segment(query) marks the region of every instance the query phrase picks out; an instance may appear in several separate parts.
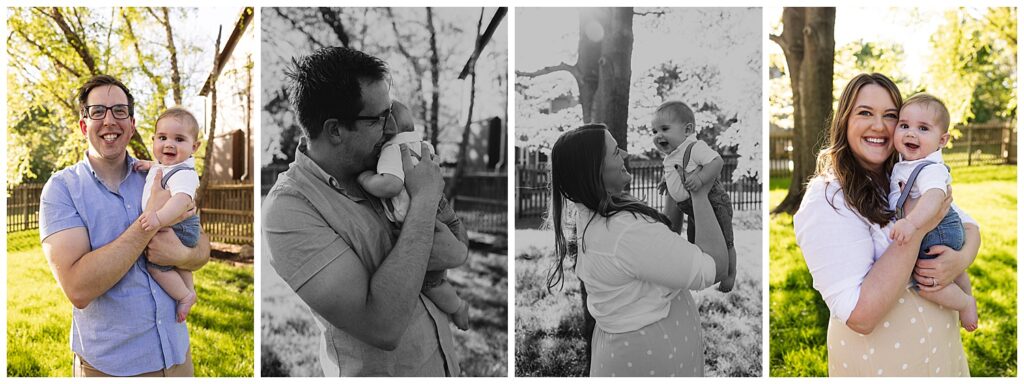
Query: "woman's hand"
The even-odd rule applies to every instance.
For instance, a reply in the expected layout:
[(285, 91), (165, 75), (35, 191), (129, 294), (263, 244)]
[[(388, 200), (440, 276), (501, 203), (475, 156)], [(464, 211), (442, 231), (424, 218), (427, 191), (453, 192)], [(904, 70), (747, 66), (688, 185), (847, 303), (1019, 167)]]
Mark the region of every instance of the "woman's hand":
[(937, 256), (933, 259), (921, 259), (916, 262), (913, 277), (918, 283), (920, 289), (924, 291), (937, 291), (952, 283), (957, 276), (968, 268), (976, 256), (980, 245), (980, 232), (976, 226), (968, 224), (964, 226), (965, 238), (964, 246), (958, 251), (943, 245), (937, 245), (930, 248), (927, 254)]

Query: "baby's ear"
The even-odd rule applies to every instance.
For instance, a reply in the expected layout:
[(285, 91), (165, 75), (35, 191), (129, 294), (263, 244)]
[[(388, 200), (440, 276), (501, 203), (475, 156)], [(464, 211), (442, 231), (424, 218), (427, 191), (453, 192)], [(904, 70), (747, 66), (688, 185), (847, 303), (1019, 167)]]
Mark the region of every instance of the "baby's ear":
[(950, 136), (948, 132), (947, 130), (947, 132), (943, 134), (940, 138), (940, 150), (946, 146), (949, 140)]

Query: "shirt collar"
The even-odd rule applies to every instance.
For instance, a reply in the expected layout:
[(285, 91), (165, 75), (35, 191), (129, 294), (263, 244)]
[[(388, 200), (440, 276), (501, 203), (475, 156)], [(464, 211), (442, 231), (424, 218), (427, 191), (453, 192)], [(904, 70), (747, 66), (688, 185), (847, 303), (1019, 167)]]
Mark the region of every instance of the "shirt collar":
[(343, 187), (339, 180), (325, 171), (305, 153), (307, 150), (307, 144), (305, 139), (300, 139), (300, 142), (295, 152), (295, 159), (292, 166), (298, 170), (312, 176), (313, 178), (326, 184), (336, 191), (346, 196), (354, 201), (360, 201), (366, 199), (362, 196), (352, 194)]
[[(131, 174), (135, 164), (138, 160), (134, 158), (126, 152), (125, 161), (127, 171), (121, 181), (123, 183)], [(83, 161), (85, 167), (90, 173), (97, 181), (101, 181), (94, 169), (89, 159), (89, 154), (87, 149), (84, 155)]]

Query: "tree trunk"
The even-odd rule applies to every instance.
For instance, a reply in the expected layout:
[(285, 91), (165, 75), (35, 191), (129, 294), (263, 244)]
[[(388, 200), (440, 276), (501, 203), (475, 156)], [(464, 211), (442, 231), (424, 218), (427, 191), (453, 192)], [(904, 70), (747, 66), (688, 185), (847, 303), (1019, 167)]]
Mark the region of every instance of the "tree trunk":
[(199, 186), (196, 195), (195, 204), (198, 211), (201, 208), (208, 185), (209, 185), (211, 161), (213, 157), (214, 149), (213, 142), (216, 129), (217, 111), (217, 76), (220, 72), (219, 68), (222, 64), (219, 59), (221, 38), (221, 34), (219, 30), (215, 45), (214, 54), (213, 76), (210, 81), (211, 115), (208, 128), (208, 132), (206, 136), (206, 149), (203, 166), (204, 167)]
[(177, 50), (174, 41), (169, 11), (168, 7), (161, 7), (163, 17), (161, 21), (165, 31), (168, 52), (170, 56), (171, 78), (171, 86), (173, 98), (176, 105), (182, 105), (182, 87), (177, 55)]
[(785, 8), (783, 12), (783, 31), (781, 35), (769, 37), (782, 48), (786, 58), (793, 95), (794, 121), (793, 150), (792, 154), (794, 167), (788, 193), (782, 202), (771, 213), (795, 213), (799, 208), (805, 189), (806, 181), (814, 174), (817, 157), (832, 109), (832, 85), (835, 44), (834, 38), (835, 8)]
[(582, 107), (583, 123), (594, 122), (594, 100), (600, 80), (598, 63), (601, 56), (601, 45), (603, 40), (602, 36), (594, 35), (606, 32), (605, 23), (601, 21), (606, 18), (609, 11), (607, 8), (582, 8), (580, 12), (578, 50), (578, 57), (573, 74), (579, 88), (579, 101)]
[[(459, 145), (457, 160), (455, 171), (450, 183), (445, 186), (444, 194), (446, 199), (450, 201), (454, 198), (458, 190), (459, 182), (465, 171), (466, 155), (473, 119), (473, 111), (475, 104), (475, 85), (476, 75), (474, 66), (470, 70), (470, 91), (468, 112), (466, 122)], [(481, 33), (482, 21), (484, 14), (484, 8), (481, 8), (480, 18), (478, 20), (475, 46), (479, 49), (481, 42)]]
[[(391, 7), (385, 9), (391, 21), (392, 29), (396, 37), (396, 48), (411, 64), (416, 78), (415, 95), (416, 99), (414, 104), (409, 104), (415, 106), (414, 111), (419, 119), (426, 124), (428, 123), (427, 106), (426, 99), (423, 94), (423, 82), (422, 80), (425, 76), (426, 70), (420, 61), (420, 57), (412, 54), (405, 46), (402, 41), (403, 37), (399, 32), (396, 21)], [(428, 131), (428, 137), (434, 138)], [(429, 132), (432, 127), (425, 127)], [(436, 146), (436, 143), (431, 144)]]
[(432, 88), (431, 97), (430, 119), (428, 127), (430, 131), (430, 143), (436, 148), (439, 138), (439, 110), (440, 106), (439, 97), (439, 81), (440, 63), (436, 35), (436, 31), (433, 20), (433, 12), (431, 7), (426, 7), (427, 19), (427, 27), (429, 35), (430, 57), (430, 67)]
[(599, 79), (592, 112), (593, 121), (606, 124), (621, 149), (625, 150), (627, 146), (627, 127), (631, 70), (631, 58), (633, 42), (632, 23), (634, 10), (630, 7), (609, 8), (607, 17), (603, 20), (606, 24), (604, 39), (601, 46), (598, 75)]

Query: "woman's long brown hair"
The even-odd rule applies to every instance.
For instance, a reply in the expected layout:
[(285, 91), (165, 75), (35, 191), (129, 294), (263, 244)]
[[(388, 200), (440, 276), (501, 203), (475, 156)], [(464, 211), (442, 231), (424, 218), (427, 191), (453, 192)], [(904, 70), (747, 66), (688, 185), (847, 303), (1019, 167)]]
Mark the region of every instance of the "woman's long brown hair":
[[(829, 127), (827, 146), (820, 151), (817, 160), (815, 176), (834, 175), (840, 186), (848, 206), (870, 221), (881, 226), (885, 225), (893, 218), (893, 212), (888, 209), (888, 175), (899, 158), (895, 150), (885, 162), (881, 172), (866, 169), (857, 161), (847, 138), (848, 123), (858, 93), (865, 85), (874, 84), (882, 87), (887, 90), (898, 111), (902, 105), (902, 96), (894, 82), (884, 75), (877, 73), (859, 74), (848, 83), (839, 99), (837, 108)], [(828, 201), (834, 207), (832, 195)]]
[[(668, 218), (653, 208), (626, 194), (612, 195), (606, 191), (602, 174), (603, 159), (608, 148), (604, 148), (606, 126), (602, 124), (589, 124), (565, 133), (553, 145), (551, 153), (551, 204), (550, 215), (555, 233), (555, 263), (547, 280), (548, 291), (564, 282), (564, 260), (570, 253), (569, 244), (564, 233), (563, 216), (566, 200), (582, 204), (595, 213), (577, 238), (582, 240), (587, 228), (597, 215), (608, 218), (622, 211), (670, 226)], [(573, 264), (575, 268), (575, 252), (572, 252)], [(583, 244), (578, 244), (578, 249), (583, 249)]]

